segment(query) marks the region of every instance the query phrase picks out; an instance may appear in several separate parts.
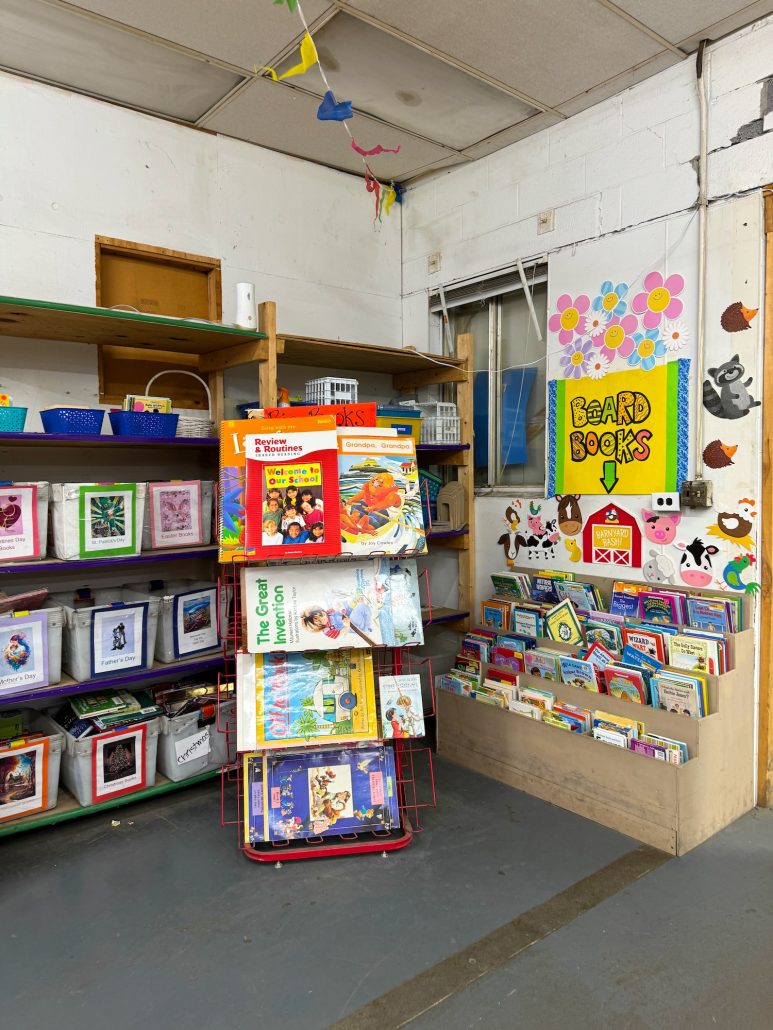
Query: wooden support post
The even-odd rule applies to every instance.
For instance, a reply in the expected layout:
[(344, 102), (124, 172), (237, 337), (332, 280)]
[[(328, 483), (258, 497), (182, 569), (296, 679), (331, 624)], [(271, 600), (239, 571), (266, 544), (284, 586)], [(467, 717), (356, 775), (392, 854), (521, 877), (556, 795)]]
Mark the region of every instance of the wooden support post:
[(267, 336), (267, 356), (259, 365), (259, 400), (261, 407), (274, 407), (277, 403), (277, 348), (276, 325), (276, 302), (263, 302), (258, 307), (258, 314), (259, 330)]
[[(474, 594), (474, 573), (475, 565), (474, 542), (474, 474), (472, 456), (473, 432), (473, 374), (472, 370), (473, 340), (472, 334), (461, 334), (456, 339), (456, 356), (464, 362), (462, 368), (465, 373), (464, 382), (457, 383), (456, 390), (457, 413), (460, 419), (460, 442), (470, 444), (470, 450), (463, 452), (467, 459), (465, 463), (457, 466), (457, 478), (464, 488), (466, 503), (466, 518), (469, 532), (466, 540), (467, 548), (459, 553), (459, 608), (473, 612)], [(466, 619), (461, 628), (468, 630), (472, 620)], [(472, 617), (473, 625), (477, 621)]]
[(209, 373), (208, 378), (209, 386), (212, 397), (212, 418), (215, 423), (215, 432), (218, 437), (220, 434), (220, 423), (225, 420), (224, 377), (224, 371), (220, 370)]
[(764, 332), (762, 418), (762, 493), (759, 554), (762, 586), (759, 616), (760, 649), (759, 660), (759, 710), (757, 786), (757, 804), (766, 807), (773, 807), (773, 670), (771, 666), (773, 659), (773, 576), (773, 361), (770, 357), (773, 353), (773, 197), (766, 193), (765, 203), (766, 260), (765, 269), (765, 325)]

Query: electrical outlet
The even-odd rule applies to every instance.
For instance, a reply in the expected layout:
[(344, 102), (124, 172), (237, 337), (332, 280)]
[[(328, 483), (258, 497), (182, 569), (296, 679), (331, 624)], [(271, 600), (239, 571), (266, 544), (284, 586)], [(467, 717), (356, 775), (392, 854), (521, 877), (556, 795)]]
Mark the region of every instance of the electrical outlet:
[(683, 481), (681, 488), (681, 500), (684, 507), (705, 509), (713, 507), (713, 482), (701, 479), (693, 481)]
[(665, 513), (680, 511), (680, 496), (678, 492), (660, 492), (652, 494), (651, 511), (659, 513)]
[(537, 217), (537, 233), (540, 234), (548, 233), (553, 231), (555, 227), (555, 210), (547, 210), (539, 213)]
[(436, 252), (429, 255), (427, 260), (428, 266), (428, 274), (433, 274), (439, 272), (441, 267), (441, 252)]

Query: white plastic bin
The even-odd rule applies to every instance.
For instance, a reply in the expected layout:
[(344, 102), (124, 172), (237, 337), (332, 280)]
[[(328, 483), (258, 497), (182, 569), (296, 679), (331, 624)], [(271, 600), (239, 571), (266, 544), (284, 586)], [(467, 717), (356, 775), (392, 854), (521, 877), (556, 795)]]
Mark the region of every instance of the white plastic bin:
[(111, 496), (122, 497), (125, 510), (127, 497), (119, 489), (122, 484), (115, 484), (115, 494), (110, 493), (110, 484), (80, 483), (51, 483), (52, 513), (51, 519), (54, 551), (57, 558), (64, 560), (76, 560), (84, 557), (109, 558), (118, 555), (133, 555), (139, 553), (143, 535), (146, 491), (146, 483), (135, 483), (134, 523), (136, 532), (130, 533), (129, 511), (124, 510), (123, 523), (125, 535), (97, 537), (86, 534), (85, 551), (81, 552), (81, 530), (80, 507), (81, 487), (93, 487)]
[[(90, 607), (74, 608), (72, 594), (50, 596), (45, 607), (60, 606), (63, 617), (61, 663), (65, 671), (79, 682), (112, 674), (151, 668), (154, 660), (159, 609), (159, 600), (145, 595), (141, 596), (120, 588), (108, 588), (91, 592), (95, 604)], [(108, 655), (104, 646), (94, 646), (95, 669), (92, 675), (92, 623), (98, 633), (110, 629), (108, 618), (104, 614), (92, 621), (92, 612), (118, 615), (126, 605), (135, 604), (139, 601), (148, 601), (148, 606), (145, 633), (145, 662), (141, 661), (142, 641), (134, 639), (133, 632), (124, 630), (124, 648)], [(139, 617), (128, 611), (134, 629)], [(126, 628), (127, 620), (119, 620), (118, 626), (122, 622)]]
[[(35, 558), (19, 559), (26, 561), (42, 559), (46, 557), (48, 530), (48, 514), (51, 489), (48, 481), (18, 481), (11, 485), (18, 486), (37, 486), (37, 494), (36, 512), (37, 518), (37, 535), (40, 554)], [(0, 562), (11, 564), (14, 561), (0, 558)], [(12, 487), (2, 489), (9, 492)]]
[[(61, 780), (82, 806), (87, 807), (155, 785), (159, 723), (157, 719), (84, 738), (78, 740), (60, 726), (48, 715), (42, 714), (40, 718), (52, 732), (64, 735), (64, 748), (61, 760)], [(144, 735), (144, 750), (138, 750), (139, 743)], [(93, 776), (95, 768), (97, 773), (96, 785)]]
[[(211, 543), (212, 535), (212, 520), (214, 485), (214, 481), (201, 480), (201, 513), (202, 545), (207, 545)], [(142, 550), (152, 550), (150, 506), (150, 490), (146, 491), (144, 522), (142, 534)], [(157, 550), (169, 547), (185, 546), (185, 541), (178, 543), (168, 543), (156, 548)], [(175, 482), (169, 482), (162, 485), (174, 488)]]
[[(64, 613), (61, 607), (53, 605), (49, 600), (41, 611), (45, 613), (47, 618), (48, 684), (56, 684), (61, 680), (62, 672), (62, 650)], [(25, 615), (17, 615), (19, 622), (24, 622)], [(10, 612), (2, 617), (5, 618), (11, 617)], [(38, 614), (37, 610), (32, 612), (33, 615)], [(0, 694), (0, 704), (3, 698)], [(9, 666), (5, 666), (6, 672)]]
[[(158, 768), (165, 777), (176, 782), (187, 779), (209, 770), (218, 768), (229, 763), (227, 735), (224, 731), (229, 719), (235, 731), (235, 700), (221, 702), (218, 717), (216, 704), (211, 706), (212, 717), (207, 719), (198, 711), (170, 718), (163, 715), (160, 719), (160, 734), (158, 748)], [(218, 730), (218, 720), (222, 729)]]
[[(21, 811), (14, 815), (14, 809), (18, 807), (12, 802), (8, 804), (0, 804), (0, 825), (18, 818), (23, 818), (28, 815), (33, 816), (55, 808), (57, 804), (62, 754), (65, 744), (65, 731), (60, 728), (52, 728), (50, 721), (36, 711), (24, 712), (24, 723), (25, 731), (45, 733), (48, 744), (48, 757), (45, 805), (41, 808), (36, 808), (34, 812)], [(0, 764), (4, 757), (26, 750), (24, 748), (11, 751), (0, 744)], [(41, 739), (29, 742), (31, 746), (41, 743)]]
[[(216, 583), (191, 580), (172, 580), (168, 581), (152, 581), (141, 588), (126, 587), (123, 592), (127, 600), (132, 597), (157, 599), (160, 605), (155, 650), (155, 656), (158, 661), (166, 663), (181, 660), (187, 657), (215, 652), (220, 648), (220, 638), (218, 632), (218, 603), (221, 608), (219, 619), (220, 626), (224, 626), (224, 597), (218, 590)], [(196, 626), (196, 617), (199, 611), (197, 596), (209, 591), (215, 591), (213, 606), (211, 595), (201, 603), (209, 609), (199, 621), (205, 624)], [(188, 605), (193, 605), (193, 611), (186, 611)]]

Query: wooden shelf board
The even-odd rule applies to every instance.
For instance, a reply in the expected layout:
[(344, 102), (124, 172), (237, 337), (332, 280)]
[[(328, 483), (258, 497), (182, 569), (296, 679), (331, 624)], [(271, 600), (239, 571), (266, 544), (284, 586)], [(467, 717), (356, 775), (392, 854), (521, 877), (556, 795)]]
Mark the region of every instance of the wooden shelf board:
[(284, 344), (284, 351), (279, 353), (279, 363), (319, 367), (345, 371), (358, 370), (381, 374), (392, 374), (423, 371), (450, 366), (461, 369), (464, 364), (460, 359), (444, 357), (436, 359), (420, 352), (394, 347), (387, 347), (356, 343), (318, 339), (278, 334), (278, 345)]
[(220, 441), (218, 437), (152, 437), (80, 434), (18, 433), (0, 433), (0, 446), (11, 443), (24, 446), (51, 447), (73, 446), (78, 447), (109, 447), (113, 446), (124, 447), (162, 447), (215, 448), (219, 447)]
[(37, 813), (5, 823), (0, 823), (0, 837), (22, 832), (94, 814), (121, 806), (144, 800), (161, 794), (191, 786), (220, 776), (220, 769), (212, 769), (182, 781), (171, 781), (157, 772), (154, 786), (90, 806), (81, 806), (75, 797), (60, 785), (57, 806), (47, 812)]
[(428, 543), (438, 542), (444, 540), (460, 538), (469, 535), (469, 528), (466, 526), (457, 530), (442, 530), (436, 531), (430, 530), (426, 536)]
[(265, 334), (230, 326), (92, 307), (52, 303), (34, 299), (0, 296), (0, 335), (30, 339), (76, 342), (94, 345), (105, 344), (140, 348), (146, 350), (201, 355), (228, 349), (243, 343), (265, 339)]
[(8, 562), (0, 564), (0, 575), (24, 574), (26, 575), (87, 568), (107, 568), (116, 565), (128, 566), (161, 563), (169, 561), (189, 559), (216, 559), (219, 550), (216, 544), (196, 547), (176, 548), (146, 552), (142, 552), (138, 555), (70, 560), (51, 558), (35, 561)]

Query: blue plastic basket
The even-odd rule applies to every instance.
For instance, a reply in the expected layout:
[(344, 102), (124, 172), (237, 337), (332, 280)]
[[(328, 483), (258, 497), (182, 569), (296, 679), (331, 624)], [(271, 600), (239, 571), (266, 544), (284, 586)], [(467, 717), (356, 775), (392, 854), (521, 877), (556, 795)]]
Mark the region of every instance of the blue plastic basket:
[(97, 435), (101, 433), (104, 415), (104, 409), (93, 409), (60, 407), (40, 411), (44, 432), (54, 434), (81, 434)]
[(23, 432), (28, 409), (24, 407), (5, 406), (0, 408), (0, 432), (15, 433)]
[(151, 412), (114, 411), (109, 413), (109, 418), (114, 435), (121, 436), (161, 437), (171, 438), (176, 436), (179, 414)]

